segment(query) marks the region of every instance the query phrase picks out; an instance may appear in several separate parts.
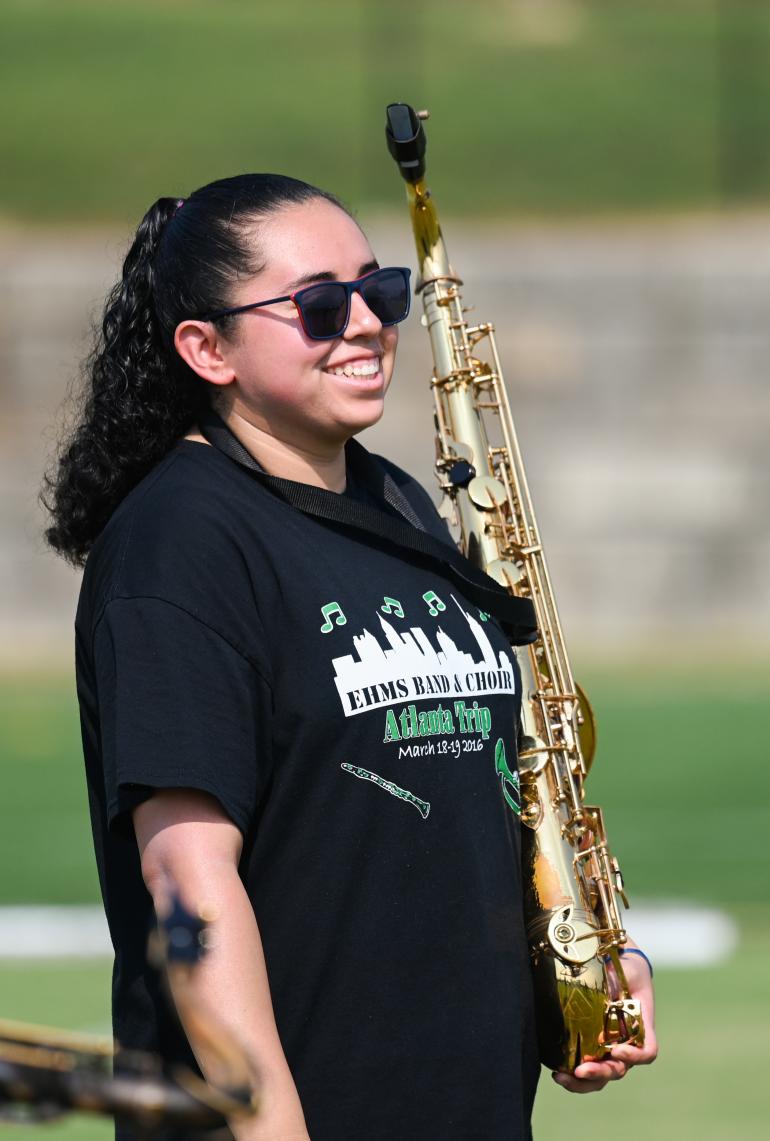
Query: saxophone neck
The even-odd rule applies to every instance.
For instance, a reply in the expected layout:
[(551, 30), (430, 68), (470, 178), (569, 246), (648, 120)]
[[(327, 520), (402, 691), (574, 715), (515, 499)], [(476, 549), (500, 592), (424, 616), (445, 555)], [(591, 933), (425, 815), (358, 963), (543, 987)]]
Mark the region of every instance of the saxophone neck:
[(420, 179), (416, 183), (407, 183), (407, 196), (419, 265), (419, 274), (416, 286), (416, 292), (421, 292), (426, 286), (439, 281), (448, 281), (460, 286), (463, 282), (455, 273), (450, 263), (435, 204), (424, 179)]
[(428, 142), (421, 122), (429, 116), (427, 111), (416, 111), (406, 103), (392, 103), (387, 106), (385, 131), (388, 148), (407, 185), (407, 195), (420, 268), (419, 278), (416, 287), (418, 293), (434, 281), (446, 280), (459, 285), (460, 281), (451, 268), (433, 200), (425, 180), (425, 155)]

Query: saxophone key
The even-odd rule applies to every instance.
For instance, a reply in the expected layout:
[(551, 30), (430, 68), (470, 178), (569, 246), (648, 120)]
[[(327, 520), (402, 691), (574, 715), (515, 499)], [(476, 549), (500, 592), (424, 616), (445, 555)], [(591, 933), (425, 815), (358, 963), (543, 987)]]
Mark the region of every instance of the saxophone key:
[(491, 562), (486, 569), (488, 575), (494, 579), (502, 585), (511, 589), (523, 579), (523, 571), (513, 561), (502, 559), (498, 559)]
[(508, 501), (505, 488), (500, 481), (490, 476), (477, 476), (468, 483), (468, 494), (472, 502), (482, 510), (490, 511), (502, 506)]
[(449, 482), (455, 487), (467, 488), (476, 479), (476, 470), (474, 466), (466, 460), (458, 460), (453, 462), (447, 473)]

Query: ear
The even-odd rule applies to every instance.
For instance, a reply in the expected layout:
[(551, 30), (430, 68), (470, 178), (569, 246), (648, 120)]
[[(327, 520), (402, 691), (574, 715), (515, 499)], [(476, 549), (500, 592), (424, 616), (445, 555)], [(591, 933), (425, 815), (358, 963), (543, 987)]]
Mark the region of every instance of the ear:
[(223, 351), (223, 336), (212, 322), (188, 320), (180, 323), (175, 330), (174, 343), (176, 350), (180, 356), (202, 379), (219, 386), (226, 386), (235, 379), (235, 372), (227, 362), (227, 355)]

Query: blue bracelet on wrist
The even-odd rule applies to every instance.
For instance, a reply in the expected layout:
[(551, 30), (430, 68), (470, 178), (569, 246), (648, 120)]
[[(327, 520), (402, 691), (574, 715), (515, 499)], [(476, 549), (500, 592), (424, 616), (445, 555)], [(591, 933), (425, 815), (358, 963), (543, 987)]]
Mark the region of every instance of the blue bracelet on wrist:
[(629, 954), (638, 955), (646, 962), (650, 972), (650, 977), (652, 978), (654, 974), (652, 964), (648, 956), (644, 952), (637, 948), (631, 948), (619, 947), (618, 952), (621, 956)]

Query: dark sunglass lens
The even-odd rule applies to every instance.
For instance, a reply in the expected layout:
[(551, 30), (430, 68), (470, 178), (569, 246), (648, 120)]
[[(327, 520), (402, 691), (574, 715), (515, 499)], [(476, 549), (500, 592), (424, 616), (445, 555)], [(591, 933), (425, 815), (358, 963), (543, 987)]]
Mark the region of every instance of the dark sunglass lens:
[(307, 288), (297, 300), (300, 304), (306, 330), (311, 337), (322, 339), (332, 338), (341, 334), (347, 322), (348, 310), (348, 295), (346, 289), (338, 283), (330, 282)]
[(409, 306), (409, 291), (408, 282), (404, 274), (399, 269), (387, 269), (373, 273), (361, 286), (360, 291), (366, 304), (384, 326), (400, 322), (407, 315)]

